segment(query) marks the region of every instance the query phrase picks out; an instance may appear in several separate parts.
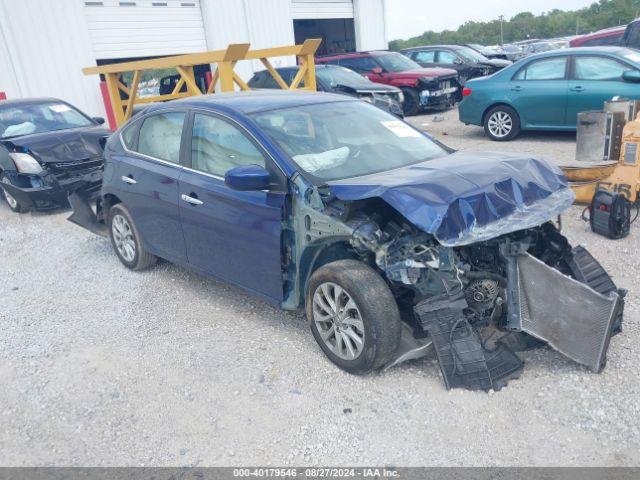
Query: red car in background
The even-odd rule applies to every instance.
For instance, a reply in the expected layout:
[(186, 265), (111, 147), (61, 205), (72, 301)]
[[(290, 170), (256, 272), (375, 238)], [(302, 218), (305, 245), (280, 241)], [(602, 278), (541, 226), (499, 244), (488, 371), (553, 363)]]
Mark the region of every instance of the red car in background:
[(596, 32), (580, 36), (570, 41), (570, 47), (610, 46), (620, 45), (623, 36), (625, 32), (626, 26), (617, 27), (601, 30)]
[(404, 94), (404, 102), (403, 107), (405, 115), (413, 115), (426, 108), (441, 108), (453, 105), (458, 97), (459, 88), (458, 75), (455, 70), (443, 68), (423, 68), (412, 60), (397, 52), (379, 51), (370, 51), (339, 54), (316, 58), (316, 63), (326, 63), (343, 66), (364, 75), (372, 81), (401, 88)]

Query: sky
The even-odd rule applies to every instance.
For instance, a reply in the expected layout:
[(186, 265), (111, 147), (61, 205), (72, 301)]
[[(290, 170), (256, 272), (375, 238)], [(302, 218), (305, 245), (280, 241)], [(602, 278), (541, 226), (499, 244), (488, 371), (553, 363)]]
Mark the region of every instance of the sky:
[(563, 10), (575, 10), (589, 5), (596, 0), (445, 0), (385, 0), (386, 4), (388, 39), (405, 39), (419, 35), (425, 31), (431, 30), (435, 31), (454, 30), (467, 21), (487, 21), (498, 18), (502, 14), (507, 19), (521, 12), (526, 11), (537, 14), (557, 8)]

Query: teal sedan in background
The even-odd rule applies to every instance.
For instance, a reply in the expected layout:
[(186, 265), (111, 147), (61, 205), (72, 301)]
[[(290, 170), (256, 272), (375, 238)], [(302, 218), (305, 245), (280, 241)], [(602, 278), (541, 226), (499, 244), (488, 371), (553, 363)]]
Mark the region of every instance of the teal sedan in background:
[(479, 78), (468, 81), (463, 91), (463, 99), (459, 106), (459, 118), (462, 123), (483, 126), (487, 136), (496, 141), (505, 141), (513, 139), (523, 130), (576, 130), (578, 112), (602, 109), (605, 101), (617, 96), (633, 99), (640, 99), (640, 51), (618, 47), (594, 47), (562, 49), (530, 56), (488, 77)]

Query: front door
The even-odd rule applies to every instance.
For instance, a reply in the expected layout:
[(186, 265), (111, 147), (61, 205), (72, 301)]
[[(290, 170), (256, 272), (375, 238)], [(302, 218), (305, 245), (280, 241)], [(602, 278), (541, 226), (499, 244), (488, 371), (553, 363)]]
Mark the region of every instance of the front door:
[[(145, 249), (165, 259), (179, 263), (186, 261), (186, 248), (179, 216), (179, 193), (178, 182), (181, 170), (180, 156), (183, 127), (186, 113), (173, 111), (154, 114), (144, 119), (137, 133), (137, 139), (127, 146), (128, 151), (114, 162), (117, 166), (115, 185), (119, 186), (116, 193), (130, 212), (141, 237)], [(129, 128), (139, 128), (135, 124)]]
[(236, 191), (227, 187), (224, 181), (224, 175), (228, 170), (241, 165), (257, 164), (270, 169), (275, 167), (267, 156), (242, 128), (224, 118), (204, 113), (194, 113), (192, 135), (187, 147), (190, 151), (190, 168), (185, 168), (180, 179), (180, 211), (187, 249), (188, 262), (198, 269), (246, 288), (277, 302), (282, 301), (282, 263), (281, 244), (282, 214), (285, 195), (274, 191)]
[(573, 59), (573, 67), (569, 87), (567, 115), (567, 123), (572, 126), (576, 126), (578, 113), (591, 110), (602, 111), (605, 102), (615, 96), (619, 96), (623, 98), (640, 99), (640, 86), (636, 83), (627, 83), (622, 79), (623, 72), (636, 69), (613, 58), (602, 56), (575, 55)]
[(507, 86), (508, 90), (507, 97), (520, 116), (521, 123), (524, 127), (549, 126), (561, 127), (565, 125), (568, 86), (567, 73), (567, 56), (546, 58), (539, 60), (535, 60), (526, 65), (517, 72)]

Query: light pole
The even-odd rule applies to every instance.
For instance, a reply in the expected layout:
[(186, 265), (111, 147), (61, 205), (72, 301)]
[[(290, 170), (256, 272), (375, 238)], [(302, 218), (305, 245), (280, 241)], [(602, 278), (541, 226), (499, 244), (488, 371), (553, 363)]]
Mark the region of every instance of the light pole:
[(499, 17), (500, 23), (500, 39), (501, 37), (500, 44), (503, 45), (504, 45), (503, 31), (503, 27), (504, 15), (500, 15)]

